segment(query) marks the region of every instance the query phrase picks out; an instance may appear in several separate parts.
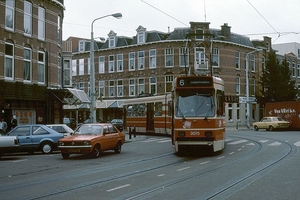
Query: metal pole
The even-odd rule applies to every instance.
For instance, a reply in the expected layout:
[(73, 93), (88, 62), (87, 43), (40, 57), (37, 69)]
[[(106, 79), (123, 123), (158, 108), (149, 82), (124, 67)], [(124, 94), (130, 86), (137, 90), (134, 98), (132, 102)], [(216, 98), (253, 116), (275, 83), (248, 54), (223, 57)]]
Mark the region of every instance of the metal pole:
[(97, 96), (95, 93), (95, 78), (94, 59), (94, 39), (93, 26), (94, 22), (100, 19), (110, 16), (112, 16), (118, 19), (119, 19), (123, 16), (122, 15), (121, 13), (115, 13), (113, 14), (112, 14), (97, 18), (92, 21), (91, 28), (91, 34), (90, 53), (90, 97), (91, 101), (90, 110), (90, 122), (92, 123), (96, 123), (96, 111), (95, 100), (95, 96)]

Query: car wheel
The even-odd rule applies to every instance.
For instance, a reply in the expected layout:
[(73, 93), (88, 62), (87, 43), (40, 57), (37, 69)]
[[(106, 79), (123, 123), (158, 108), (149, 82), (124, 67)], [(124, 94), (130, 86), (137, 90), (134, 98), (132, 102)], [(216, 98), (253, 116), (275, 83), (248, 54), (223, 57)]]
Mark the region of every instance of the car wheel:
[(94, 157), (95, 158), (100, 156), (100, 145), (95, 145), (95, 146), (92, 152), (91, 153), (92, 157)]
[(119, 141), (116, 146), (114, 150), (115, 153), (120, 153), (121, 151), (121, 142)]
[(62, 153), (62, 156), (64, 159), (68, 159), (70, 155), (69, 153)]
[(258, 126), (255, 125), (254, 128), (255, 131), (258, 131), (259, 130)]
[(274, 130), (273, 126), (270, 125), (269, 128), (270, 131), (273, 131)]
[(41, 147), (42, 153), (47, 154), (52, 153), (52, 144), (50, 142), (47, 142), (43, 143)]

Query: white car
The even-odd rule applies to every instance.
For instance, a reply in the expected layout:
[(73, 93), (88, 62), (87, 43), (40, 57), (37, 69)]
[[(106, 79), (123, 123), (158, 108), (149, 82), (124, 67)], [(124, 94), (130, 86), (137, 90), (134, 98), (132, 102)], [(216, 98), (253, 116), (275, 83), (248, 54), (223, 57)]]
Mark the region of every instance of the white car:
[(48, 127), (56, 131), (56, 132), (64, 134), (65, 137), (68, 136), (72, 135), (74, 132), (74, 130), (73, 130), (68, 126), (65, 124), (47, 124), (49, 125), (45, 125)]

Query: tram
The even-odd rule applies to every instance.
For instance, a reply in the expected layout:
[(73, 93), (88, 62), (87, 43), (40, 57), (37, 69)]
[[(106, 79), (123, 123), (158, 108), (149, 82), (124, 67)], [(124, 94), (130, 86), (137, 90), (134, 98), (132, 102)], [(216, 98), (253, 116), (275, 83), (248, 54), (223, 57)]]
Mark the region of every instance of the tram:
[(137, 133), (148, 134), (152, 134), (169, 135), (172, 139), (172, 145), (174, 146), (175, 152), (179, 153), (184, 152), (187, 148), (202, 147), (207, 147), (214, 152), (223, 150), (225, 146), (225, 129), (224, 104), (224, 84), (223, 80), (217, 77), (207, 76), (180, 76), (175, 78), (173, 85), (172, 92), (164, 95), (148, 96), (130, 99), (124, 101), (124, 118), (126, 126), (134, 128)]

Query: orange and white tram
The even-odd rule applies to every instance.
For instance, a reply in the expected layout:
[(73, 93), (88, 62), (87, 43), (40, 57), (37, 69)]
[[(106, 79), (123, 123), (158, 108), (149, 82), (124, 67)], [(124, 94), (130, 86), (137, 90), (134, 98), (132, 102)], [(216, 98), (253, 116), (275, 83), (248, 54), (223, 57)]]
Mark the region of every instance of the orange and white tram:
[(175, 151), (179, 153), (190, 147), (209, 147), (214, 152), (223, 150), (225, 145), (225, 118), (223, 114), (224, 98), (224, 83), (222, 79), (216, 77), (206, 76), (181, 76), (174, 79), (172, 93), (162, 95), (141, 97), (137, 98), (129, 99), (124, 102), (124, 118), (126, 127), (135, 128), (136, 133), (157, 134), (166, 134), (171, 136)]
[(172, 141), (175, 151), (179, 153), (190, 147), (209, 147), (214, 152), (223, 150), (225, 146), (225, 118), (223, 113), (224, 99), (224, 84), (223, 80), (217, 77), (207, 76), (182, 76), (175, 78), (173, 86), (173, 99), (174, 109), (172, 129), (171, 133)]

